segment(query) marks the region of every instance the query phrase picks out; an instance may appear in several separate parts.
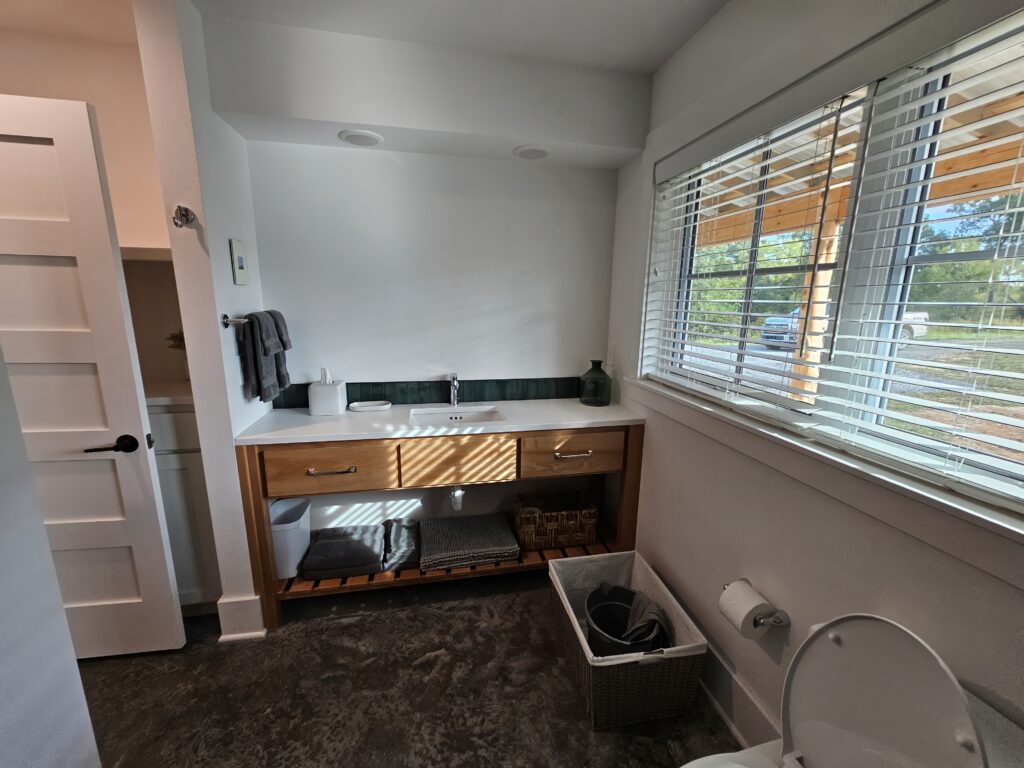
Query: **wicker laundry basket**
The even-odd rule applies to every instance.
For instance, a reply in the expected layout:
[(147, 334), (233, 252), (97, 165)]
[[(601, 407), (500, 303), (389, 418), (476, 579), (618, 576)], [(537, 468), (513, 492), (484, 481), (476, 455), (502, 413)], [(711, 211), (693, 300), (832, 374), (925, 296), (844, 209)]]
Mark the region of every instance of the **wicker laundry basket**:
[[(641, 557), (632, 551), (550, 561), (549, 574), (553, 585), (552, 606), (563, 651), (569, 660), (586, 703), (593, 730), (600, 730), (683, 714), (692, 702), (696, 693), (707, 645), (706, 640), (661, 580)], [(673, 629), (673, 646), (658, 651), (603, 657), (594, 656), (587, 642), (585, 612), (586, 595), (602, 581), (623, 585), (645, 593), (666, 612)]]
[(597, 530), (598, 508), (583, 494), (576, 491), (550, 494), (524, 494), (516, 498), (514, 519), (516, 534), (523, 550), (530, 550), (589, 545), (597, 542)]

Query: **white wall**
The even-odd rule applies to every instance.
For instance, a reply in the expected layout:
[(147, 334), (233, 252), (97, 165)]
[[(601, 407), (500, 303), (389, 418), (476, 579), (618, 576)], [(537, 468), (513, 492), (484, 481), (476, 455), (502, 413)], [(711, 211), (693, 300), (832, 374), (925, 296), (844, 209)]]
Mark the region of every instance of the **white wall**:
[(0, 592), (0, 614), (3, 626), (0, 636), (0, 740), (3, 765), (45, 768), (99, 768), (100, 763), (49, 546), (37, 500), (6, 367), (0, 357), (0, 506), (3, 510), (3, 531), (0, 537), (0, 578), (6, 586)]
[[(203, 233), (208, 251), (218, 312), (234, 317), (262, 309), (261, 273), (246, 141), (211, 108), (202, 19), (190, 2), (178, 3), (182, 20), (182, 47), (185, 65), (199, 173), (206, 216)], [(228, 388), (228, 402), (233, 434), (238, 434), (269, 410), (269, 406), (256, 400), (249, 401), (243, 396), (241, 369), (233, 329), (225, 329), (220, 334), (224, 373)], [(233, 284), (229, 239), (239, 239), (244, 242), (249, 265), (249, 283), (242, 287)]]
[(103, 43), (42, 35), (29, 32), (0, 29), (0, 93), (84, 101), (94, 106), (119, 243), (123, 247), (166, 248), (168, 243), (162, 198), (138, 50), (133, 46)]
[[(868, 82), (1015, 9), (1016, 3), (997, 0), (983, 4), (962, 0), (934, 3), (894, 0), (760, 3), (755, 0), (732, 0), (654, 76), (653, 128), (643, 157), (620, 170), (609, 340), (625, 403), (647, 417), (637, 548), (667, 579), (705, 629), (716, 652), (705, 679), (722, 710), (750, 742), (771, 738), (779, 723), (782, 682), (791, 657), (812, 624), (852, 610), (878, 613), (904, 624), (930, 642), (969, 687), (1019, 723), (1024, 721), (1024, 644), (1024, 548), (1018, 539), (955, 516), (937, 500), (913, 491), (897, 491), (878, 473), (854, 471), (755, 430), (732, 427), (703, 401), (674, 402), (627, 380), (636, 374), (654, 162), (688, 143), (690, 153), (721, 151), (860, 84)], [(716, 606), (722, 584), (744, 576), (793, 617), (793, 628), (758, 641), (744, 640), (720, 616)], [(926, 5), (927, 10), (890, 29), (893, 22)], [(714, 77), (705, 76), (713, 58)]]
[[(231, 330), (220, 328), (219, 313), (237, 314), (262, 307), (244, 141), (211, 111), (208, 100), (201, 21), (197, 10), (186, 0), (132, 0), (164, 194), (167, 200), (190, 207), (198, 216), (194, 226), (169, 231), (183, 324), (222, 591), (217, 605), (223, 639), (240, 639), (264, 634), (260, 605), (254, 589), (232, 436), (268, 410), (266, 405), (244, 403), (241, 392), (239, 366)], [(242, 238), (250, 247), (251, 284), (246, 288), (231, 286), (228, 238)]]
[(464, 378), (516, 378), (578, 375), (605, 352), (615, 193), (615, 173), (516, 160), (496, 160), (254, 142), (249, 146), (265, 306), (280, 309), (288, 319), (295, 347), (288, 355), (293, 381), (309, 381), (326, 364), (337, 377), (352, 381), (381, 381), (438, 378), (454, 370)]
[[(462, 49), (229, 19), (206, 18), (213, 107), (220, 113), (259, 116), (271, 120), (378, 126), (392, 140), (398, 140), (398, 128), (416, 132), (509, 139), (504, 150), (506, 156), (517, 143), (538, 142), (599, 148), (639, 151), (647, 129), (650, 77), (593, 68), (530, 61)], [(324, 135), (336, 142), (337, 126)]]
[[(757, 0), (734, 0), (725, 5), (655, 73), (652, 90), (651, 127), (657, 127), (684, 109), (692, 108), (708, 113), (703, 119), (726, 119), (806, 75), (922, 8), (935, 4), (935, 0), (859, 0), (855, 2), (826, 1), (809, 3), (804, 0), (774, 0), (769, 7)], [(742, 50), (742, 56), (730, 55)]]

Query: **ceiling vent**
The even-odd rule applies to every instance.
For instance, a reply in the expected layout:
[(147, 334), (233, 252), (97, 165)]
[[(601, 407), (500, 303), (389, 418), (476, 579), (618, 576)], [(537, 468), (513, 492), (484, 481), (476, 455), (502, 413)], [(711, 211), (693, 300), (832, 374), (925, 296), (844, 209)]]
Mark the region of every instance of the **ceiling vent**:
[(351, 145), (359, 147), (374, 147), (383, 143), (383, 136), (375, 132), (363, 129), (348, 129), (341, 131), (338, 135), (339, 139)]
[(532, 160), (542, 159), (548, 157), (550, 149), (542, 145), (532, 144), (518, 146), (512, 151), (516, 156), (523, 159)]

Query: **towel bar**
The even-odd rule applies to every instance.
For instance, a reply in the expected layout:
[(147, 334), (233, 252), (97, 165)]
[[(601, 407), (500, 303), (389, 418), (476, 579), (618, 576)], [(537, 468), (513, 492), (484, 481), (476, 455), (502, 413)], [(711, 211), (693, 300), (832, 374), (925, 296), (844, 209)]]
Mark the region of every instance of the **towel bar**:
[(243, 325), (248, 321), (244, 318), (231, 318), (226, 314), (222, 314), (220, 319), (222, 327), (227, 328), (234, 325)]

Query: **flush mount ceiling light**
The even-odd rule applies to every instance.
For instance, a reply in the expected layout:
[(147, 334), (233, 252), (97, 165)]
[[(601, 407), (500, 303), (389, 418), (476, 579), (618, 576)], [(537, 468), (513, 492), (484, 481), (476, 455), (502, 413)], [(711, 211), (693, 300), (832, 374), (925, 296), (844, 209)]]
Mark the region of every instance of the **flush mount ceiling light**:
[(533, 160), (546, 158), (549, 154), (549, 148), (542, 145), (534, 144), (528, 144), (515, 147), (513, 152), (517, 157), (529, 160)]
[(372, 147), (380, 145), (383, 141), (383, 136), (375, 132), (363, 129), (346, 129), (338, 133), (338, 138), (351, 145), (361, 147)]

